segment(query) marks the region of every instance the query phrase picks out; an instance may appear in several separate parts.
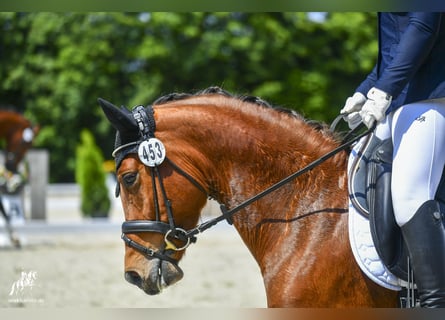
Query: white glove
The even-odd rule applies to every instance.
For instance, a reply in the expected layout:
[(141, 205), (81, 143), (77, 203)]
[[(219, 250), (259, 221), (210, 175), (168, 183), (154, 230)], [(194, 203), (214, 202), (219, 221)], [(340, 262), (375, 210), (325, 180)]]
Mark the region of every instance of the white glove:
[(355, 92), (352, 97), (347, 98), (347, 99), (343, 108), (341, 109), (340, 113), (343, 114), (349, 114), (355, 111), (360, 111), (365, 103), (366, 102), (366, 98), (363, 94), (359, 92)]
[(363, 106), (359, 113), (361, 118), (363, 122), (368, 128), (372, 127), (372, 126), (375, 121), (379, 122), (385, 117), (386, 111), (391, 103), (392, 99), (392, 96), (381, 90), (374, 87), (369, 90), (367, 94), (368, 99)]
[(359, 125), (362, 120), (360, 115), (358, 111), (360, 111), (365, 103), (366, 102), (366, 98), (363, 94), (359, 92), (355, 92), (353, 96), (349, 97), (346, 101), (344, 106), (339, 113), (343, 115), (343, 119), (347, 122), (350, 129), (353, 129)]

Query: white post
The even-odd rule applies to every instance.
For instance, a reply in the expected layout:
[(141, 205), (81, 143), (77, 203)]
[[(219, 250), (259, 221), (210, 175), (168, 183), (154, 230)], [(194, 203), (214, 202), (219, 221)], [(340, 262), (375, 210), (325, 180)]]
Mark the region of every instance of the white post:
[(49, 154), (48, 150), (42, 149), (31, 149), (26, 153), (26, 158), (29, 168), (30, 203), (31, 205), (31, 220), (46, 220), (46, 207), (47, 189), (49, 173)]

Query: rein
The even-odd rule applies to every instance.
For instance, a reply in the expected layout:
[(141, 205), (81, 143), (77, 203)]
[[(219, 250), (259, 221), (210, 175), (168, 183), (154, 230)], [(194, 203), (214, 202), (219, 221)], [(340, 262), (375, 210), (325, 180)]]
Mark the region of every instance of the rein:
[[(220, 208), (222, 212), (222, 215), (205, 222), (199, 225), (193, 229), (187, 232), (187, 236), (191, 237), (206, 230), (215, 225), (223, 220), (227, 220), (230, 225), (232, 216), (254, 202), (259, 200), (293, 180), (323, 163), (325, 161), (334, 156), (338, 153), (345, 150), (354, 143), (370, 133), (374, 130), (374, 126), (373, 126), (350, 140), (343, 142), (343, 144), (317, 159), (301, 169), (288, 176), (254, 196), (246, 200), (228, 211), (224, 204), (220, 204)], [(347, 137), (348, 137), (354, 134), (362, 128), (362, 126), (358, 126), (348, 132)]]
[[(158, 169), (158, 165), (165, 160), (179, 173), (210, 198), (204, 187), (199, 184), (194, 178), (184, 171), (161, 152), (162, 148), (158, 148), (159, 154), (157, 154), (151, 149), (154, 163), (148, 162), (141, 154), (146, 155), (140, 150), (145, 148), (144, 144), (150, 144), (150, 141), (155, 140), (163, 146), (161, 142), (154, 137), (154, 134), (156, 126), (154, 116), (153, 108), (149, 105), (146, 110), (143, 106), (136, 106), (132, 112), (134, 118), (138, 125), (141, 139), (118, 147), (113, 152), (113, 156), (129, 147), (137, 145), (138, 149), (139, 158), (145, 165), (150, 167), (154, 198), (154, 204), (156, 216), (156, 221), (150, 220), (134, 220), (122, 222), (122, 239), (127, 246), (131, 247), (147, 256), (153, 257), (168, 261), (176, 265), (178, 261), (169, 256), (165, 251), (179, 251), (184, 250), (193, 242), (197, 241), (196, 235), (214, 226), (225, 219), (230, 224), (232, 224), (232, 217), (238, 212), (254, 202), (259, 200), (293, 180), (323, 163), (340, 152), (345, 150), (358, 140), (372, 132), (374, 128), (373, 126), (364, 132), (350, 139), (349, 137), (357, 133), (364, 125), (359, 126), (349, 131), (341, 145), (299, 170), (288, 176), (259, 193), (229, 210), (224, 205), (220, 203), (221, 215), (200, 224), (194, 228), (187, 231), (181, 228), (176, 227), (174, 221), (171, 203), (166, 194), (161, 174)], [(145, 246), (129, 238), (127, 234), (143, 233), (141, 232), (153, 232), (164, 234), (165, 247), (161, 250), (155, 250)], [(159, 201), (157, 195), (156, 179), (158, 179), (168, 218), (168, 223), (160, 221)], [(342, 115), (341, 115), (333, 121), (331, 128), (332, 132)], [(182, 247), (177, 247), (172, 240), (178, 240), (184, 243)]]

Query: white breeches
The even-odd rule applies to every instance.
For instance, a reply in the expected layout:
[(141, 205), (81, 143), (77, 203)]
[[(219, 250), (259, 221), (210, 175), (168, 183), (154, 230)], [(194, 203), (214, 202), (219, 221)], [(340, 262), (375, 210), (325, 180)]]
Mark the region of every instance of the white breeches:
[(402, 106), (393, 113), (387, 116), (382, 122), (377, 125), (376, 134), (380, 139), (392, 138), (394, 148), (391, 189), (395, 218), (400, 227), (409, 221), (423, 203), (434, 198), (445, 164), (445, 98), (432, 100), (422, 101)]

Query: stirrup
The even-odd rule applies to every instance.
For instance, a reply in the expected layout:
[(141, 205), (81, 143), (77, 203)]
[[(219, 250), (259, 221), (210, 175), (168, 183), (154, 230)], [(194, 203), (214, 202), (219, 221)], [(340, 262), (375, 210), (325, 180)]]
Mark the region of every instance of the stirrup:
[(420, 306), (420, 302), (416, 286), (414, 279), (414, 275), (409, 256), (407, 258), (407, 272), (408, 278), (406, 284), (408, 285), (399, 293), (399, 306), (402, 308), (415, 308)]

